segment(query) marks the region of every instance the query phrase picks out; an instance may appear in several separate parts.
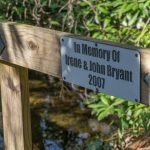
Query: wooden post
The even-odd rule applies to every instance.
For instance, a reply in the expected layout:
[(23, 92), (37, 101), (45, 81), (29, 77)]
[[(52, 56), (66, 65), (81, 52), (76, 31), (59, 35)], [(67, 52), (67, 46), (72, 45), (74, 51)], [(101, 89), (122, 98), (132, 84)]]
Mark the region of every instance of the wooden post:
[(3, 122), (4, 134), (4, 138), (5, 150), (30, 150), (32, 149), (31, 134), (30, 111), (29, 102), (29, 98), (28, 77), (28, 69), (16, 66), (9, 66), (4, 64), (0, 64), (1, 90), (2, 104)]

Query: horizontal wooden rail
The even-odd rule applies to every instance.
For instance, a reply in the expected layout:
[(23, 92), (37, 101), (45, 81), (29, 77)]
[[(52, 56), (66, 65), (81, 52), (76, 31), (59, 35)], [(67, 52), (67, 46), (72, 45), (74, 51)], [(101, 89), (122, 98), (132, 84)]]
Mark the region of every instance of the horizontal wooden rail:
[[(14, 64), (27, 68), (35, 70), (44, 73), (61, 78), (61, 73), (60, 52), (60, 37), (65, 35), (69, 35), (71, 34), (68, 33), (60, 32), (48, 29), (32, 26), (14, 23), (0, 23), (0, 35), (2, 39), (5, 44), (5, 49), (1, 55), (0, 58), (1, 61), (9, 63)], [(145, 75), (150, 72), (150, 49), (139, 49), (135, 47), (132, 47), (111, 42), (99, 40), (94, 40), (99, 42), (117, 46), (120, 47), (136, 49), (140, 51), (141, 55), (141, 103), (145, 104), (150, 105), (150, 89), (148, 85), (144, 82)], [(72, 36), (74, 37), (76, 35), (71, 35)], [(93, 39), (89, 39), (87, 40), (92, 40), (93, 41)], [(77, 37), (81, 39), (83, 38), (79, 37)]]

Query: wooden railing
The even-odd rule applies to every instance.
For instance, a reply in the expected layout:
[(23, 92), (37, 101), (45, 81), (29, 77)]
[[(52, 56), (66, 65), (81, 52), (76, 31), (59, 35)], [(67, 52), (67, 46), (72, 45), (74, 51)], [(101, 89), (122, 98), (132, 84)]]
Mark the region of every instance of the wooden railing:
[[(61, 72), (60, 49), (60, 39), (62, 36), (69, 35), (69, 33), (65, 33), (43, 28), (21, 24), (15, 23), (0, 23), (0, 36), (1, 40), (5, 47), (1, 53), (0, 58), (0, 70), (1, 92), (2, 107), (3, 119), (4, 137), (5, 147), (6, 150), (32, 150), (31, 129), (29, 98), (28, 75), (28, 69), (32, 69), (50, 75), (61, 78)], [(150, 72), (150, 49), (140, 49), (133, 47), (140, 51), (141, 59), (141, 93), (141, 97), (140, 102), (144, 104), (150, 105), (150, 89), (147, 83), (145, 83), (145, 75)], [(126, 46), (106, 41), (94, 40), (99, 42), (104, 43), (111, 45), (116, 45), (122, 47), (128, 48), (130, 46)], [(75, 35), (71, 35), (72, 37), (76, 37)], [(77, 38), (83, 39), (79, 37)], [(87, 39), (90, 40), (94, 39)]]

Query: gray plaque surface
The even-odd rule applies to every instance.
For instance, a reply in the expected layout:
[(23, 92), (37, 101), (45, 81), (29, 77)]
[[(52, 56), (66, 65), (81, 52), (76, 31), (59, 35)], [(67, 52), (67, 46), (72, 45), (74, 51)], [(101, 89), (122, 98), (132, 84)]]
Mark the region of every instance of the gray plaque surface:
[(96, 91), (105, 93), (121, 98), (128, 100), (137, 101), (137, 103), (140, 99), (140, 53), (134, 50), (105, 44), (98, 42), (88, 41), (70, 37), (62, 37), (60, 43), (61, 41), (61, 55), (62, 73), (62, 77), (65, 81)]

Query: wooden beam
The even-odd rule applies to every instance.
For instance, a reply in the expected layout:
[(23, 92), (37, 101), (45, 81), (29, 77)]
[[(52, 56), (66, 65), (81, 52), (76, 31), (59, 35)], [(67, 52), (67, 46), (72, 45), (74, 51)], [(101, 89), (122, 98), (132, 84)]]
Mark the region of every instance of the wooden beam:
[(84, 39), (88, 40), (102, 43), (116, 46), (120, 47), (129, 48), (137, 50), (139, 50), (141, 54), (141, 103), (145, 104), (150, 105), (150, 89), (146, 83), (144, 81), (145, 74), (150, 72), (150, 49), (147, 49), (143, 50), (133, 46), (124, 45), (107, 41), (99, 40), (95, 40), (87, 38), (83, 38), (75, 35), (71, 35), (68, 33), (61, 32), (53, 30), (32, 26), (14, 23), (0, 23), (0, 35), (2, 39), (6, 46), (6, 47), (4, 51), (0, 57), (0, 60), (14, 64), (31, 69), (54, 76), (59, 77), (61, 77), (60, 51), (60, 37), (65, 35), (75, 37), (80, 39)]
[(103, 43), (117, 46), (122, 47), (136, 49), (136, 48), (132, 46), (122, 45), (117, 43), (109, 42), (111, 41), (96, 40), (89, 38), (85, 38), (67, 33), (57, 31), (33, 26), (15, 23), (0, 23), (0, 36), (5, 44), (5, 49), (1, 56), (0, 55), (0, 60), (14, 64), (31, 69), (57, 77), (61, 77), (60, 55), (60, 37), (67, 35), (67, 36), (71, 36), (76, 37), (80, 39), (84, 39)]
[(14, 67), (2, 64), (0, 64), (0, 68), (1, 94), (2, 104), (3, 120), (4, 136), (5, 150), (32, 150), (31, 131), (30, 115), (29, 98), (28, 77), (28, 69), (20, 67)]
[(15, 64), (38, 71), (51, 75), (55, 76), (60, 77), (60, 48), (59, 39), (61, 35), (65, 35), (65, 33), (59, 32), (54, 31), (42, 28), (30, 26), (28, 25), (23, 25), (12, 23), (1, 23), (0, 26), (0, 35), (2, 39), (6, 46), (6, 47), (3, 53), (0, 57), (1, 60)]

